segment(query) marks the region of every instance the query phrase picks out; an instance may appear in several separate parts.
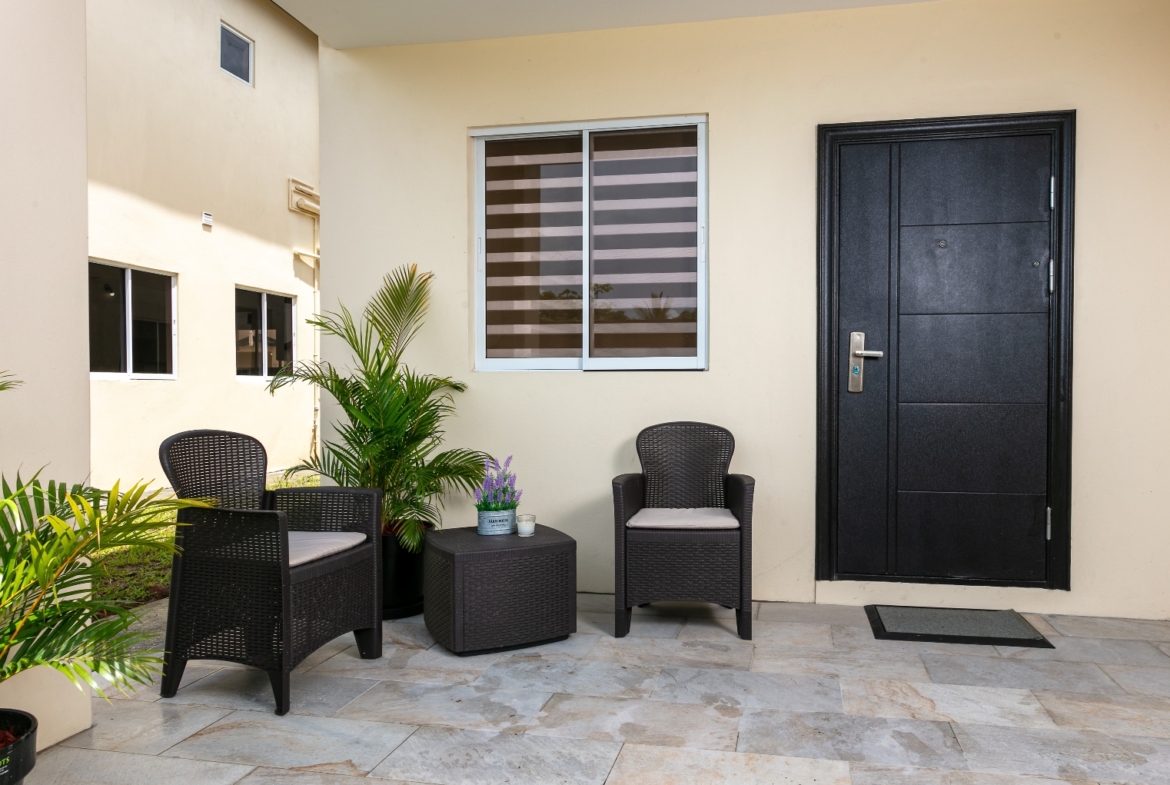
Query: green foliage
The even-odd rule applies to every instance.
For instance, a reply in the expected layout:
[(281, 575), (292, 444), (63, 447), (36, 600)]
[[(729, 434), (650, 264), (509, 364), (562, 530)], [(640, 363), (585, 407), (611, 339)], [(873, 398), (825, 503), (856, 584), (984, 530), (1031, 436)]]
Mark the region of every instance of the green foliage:
[(432, 273), (420, 273), (414, 265), (389, 272), (358, 320), (343, 305), (339, 313), (329, 313), (309, 321), (325, 334), (344, 340), (353, 358), (353, 371), (346, 373), (326, 361), (303, 362), (283, 368), (269, 384), (272, 391), (298, 380), (314, 384), (336, 399), (346, 419), (335, 424), (338, 440), (323, 442), (322, 451), (287, 472), (312, 471), (329, 478), (341, 486), (379, 488), (383, 491), (383, 523), (386, 530), (397, 535), (402, 546), (410, 552), (420, 551), (426, 524), (441, 525), (441, 494), (458, 490), (469, 492), (483, 480), (485, 453), (460, 448), (435, 453), (443, 442), (443, 420), (455, 411), (453, 393), (465, 391), (466, 385), (451, 378), (415, 373), (402, 362), (403, 353), (420, 328), (428, 308)]
[[(169, 584), (172, 561), (171, 554), (155, 546), (144, 546), (134, 545), (103, 550), (97, 559), (102, 569), (101, 575), (95, 578), (92, 587), (92, 593), (95, 598), (127, 608), (132, 608), (169, 596)], [(157, 538), (173, 542), (174, 536), (173, 528), (169, 526), (158, 530)]]
[(184, 507), (205, 506), (201, 502), (168, 498), (140, 483), (122, 493), (116, 483), (109, 492), (51, 482), (43, 486), (37, 478), (25, 483), (17, 476), (14, 487), (0, 477), (0, 682), (32, 667), (47, 664), (78, 684), (87, 683), (102, 695), (93, 675), (100, 675), (122, 690), (135, 683), (148, 683), (162, 661), (157, 652), (133, 650), (146, 636), (128, 629), (138, 617), (120, 605), (92, 595), (91, 586), (102, 578), (102, 552), (127, 547), (142, 547), (173, 555), (173, 541), (158, 532), (171, 526), (174, 512)]
[(21, 385), (22, 382), (6, 371), (0, 371), (0, 392), (13, 389)]

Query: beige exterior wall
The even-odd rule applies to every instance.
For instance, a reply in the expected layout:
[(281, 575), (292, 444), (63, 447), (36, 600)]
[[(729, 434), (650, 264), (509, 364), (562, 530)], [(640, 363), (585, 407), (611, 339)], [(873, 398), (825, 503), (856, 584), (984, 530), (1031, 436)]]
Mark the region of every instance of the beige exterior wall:
[[(0, 2), (0, 217), (0, 370), (9, 370), (25, 382), (21, 388), (0, 394), (0, 473), (11, 480), (19, 469), (26, 477), (43, 467), (43, 478), (79, 482), (89, 473), (89, 398), (86, 289), (86, 36), (84, 0), (60, 0), (56, 2)], [(41, 749), (91, 726), (91, 705), (88, 690), (81, 691), (57, 671), (39, 666), (0, 683), (0, 706), (32, 712), (39, 718), (38, 745)]]
[[(678, 418), (725, 424), (738, 436), (733, 469), (755, 475), (754, 592), (756, 599), (861, 603), (873, 600), (1156, 618), (1170, 617), (1170, 519), (1167, 512), (1170, 418), (1162, 405), (1170, 368), (1149, 354), (1151, 340), (1163, 329), (1170, 297), (1170, 253), (1157, 230), (1170, 212), (1170, 5), (1160, 0), (946, 0), (930, 3), (742, 20), (452, 44), (322, 52), (322, 86), (324, 303), (360, 306), (386, 270), (413, 261), (436, 272), (436, 303), (411, 357), (419, 368), (469, 381), (448, 442), (516, 456), (527, 511), (577, 538), (580, 589), (612, 590), (612, 476), (638, 468), (632, 439), (644, 425)], [(821, 123), (1054, 110), (1078, 110), (1076, 190), (1072, 591), (815, 582), (816, 126)], [(710, 368), (709, 372), (474, 373), (470, 127), (694, 113), (709, 114), (710, 238)], [(447, 525), (472, 525), (472, 507), (463, 501), (448, 505)], [(327, 343), (326, 358), (342, 356)]]
[[(269, 396), (261, 379), (235, 376), (234, 288), (238, 286), (295, 297), (299, 326), (296, 337), (297, 357), (311, 357), (314, 336), (303, 320), (314, 311), (314, 269), (293, 256), (293, 249), (313, 250), (312, 219), (288, 210), (287, 178), (318, 184), (318, 46), (316, 37), (269, 0), (188, 0), (160, 3), (150, 0), (88, 0), (89, 133), (89, 255), (92, 259), (178, 276), (176, 380), (114, 378), (91, 381), (93, 478), (96, 484), (163, 478), (156, 454), (161, 440), (175, 432), (197, 428), (219, 428), (252, 433), (266, 445), (272, 470), (291, 465), (307, 455), (312, 437), (313, 393), (301, 386)], [(219, 69), (220, 20), (255, 40), (254, 87)], [(204, 210), (215, 217), (211, 231), (200, 225)]]

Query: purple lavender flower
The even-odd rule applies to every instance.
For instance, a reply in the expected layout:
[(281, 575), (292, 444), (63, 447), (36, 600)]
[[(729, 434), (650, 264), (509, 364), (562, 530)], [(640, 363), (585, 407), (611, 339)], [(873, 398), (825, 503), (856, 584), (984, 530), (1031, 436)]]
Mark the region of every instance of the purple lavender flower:
[(481, 486), (474, 490), (476, 508), (483, 511), (494, 511), (516, 509), (523, 492), (516, 489), (517, 477), (511, 470), (513, 456), (509, 455), (502, 464), (494, 458), (484, 461), (484, 476)]

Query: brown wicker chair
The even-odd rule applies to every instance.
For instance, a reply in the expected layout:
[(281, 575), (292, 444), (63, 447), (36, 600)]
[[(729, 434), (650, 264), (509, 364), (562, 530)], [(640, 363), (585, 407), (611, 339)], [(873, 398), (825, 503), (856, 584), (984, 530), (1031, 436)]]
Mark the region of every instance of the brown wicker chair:
[[(260, 442), (243, 434), (199, 429), (169, 437), (160, 447), (160, 462), (178, 497), (214, 499), (218, 508), (182, 510), (175, 540), (180, 550), (173, 560), (161, 696), (174, 697), (189, 659), (217, 659), (245, 664), (268, 671), (276, 702), (276, 714), (284, 715), (290, 707), (290, 672), (313, 651), (346, 632), (353, 632), (362, 659), (381, 657), (382, 563), (380, 556), (381, 491), (343, 488), (300, 488), (265, 491), (266, 454)], [(314, 538), (297, 534), (306, 532), (355, 533), (362, 536)]]
[[(738, 633), (743, 640), (751, 640), (751, 525), (754, 479), (748, 476), (727, 474), (734, 447), (734, 437), (724, 428), (697, 422), (672, 422), (648, 427), (639, 434), (636, 442), (643, 473), (617, 476), (613, 482), (615, 521), (615, 637), (624, 637), (629, 631), (633, 607), (659, 601), (698, 601), (715, 603), (735, 609)], [(719, 508), (731, 511), (719, 528), (632, 528), (627, 524), (643, 509), (674, 509)]]

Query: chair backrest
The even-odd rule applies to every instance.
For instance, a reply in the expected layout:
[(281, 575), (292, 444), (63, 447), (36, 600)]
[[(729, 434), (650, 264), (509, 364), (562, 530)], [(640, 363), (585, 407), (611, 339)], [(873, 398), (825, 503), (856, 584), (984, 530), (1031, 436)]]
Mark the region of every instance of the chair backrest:
[(709, 424), (694, 422), (672, 422), (647, 427), (638, 435), (636, 443), (645, 481), (645, 506), (657, 508), (688, 508), (711, 507), (721, 508), (726, 506), (724, 485), (734, 448), (734, 438), (728, 430)]
[(247, 435), (225, 431), (197, 430), (176, 434), (165, 440), (159, 448), (159, 457), (164, 471), (176, 495), (181, 498), (213, 498), (217, 507), (254, 510), (263, 509), (266, 475), (266, 452), (259, 441)]

